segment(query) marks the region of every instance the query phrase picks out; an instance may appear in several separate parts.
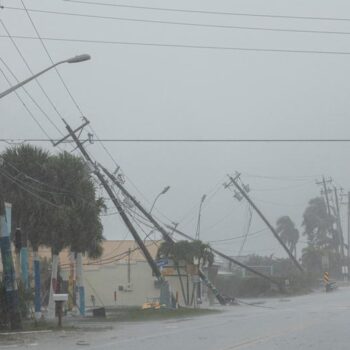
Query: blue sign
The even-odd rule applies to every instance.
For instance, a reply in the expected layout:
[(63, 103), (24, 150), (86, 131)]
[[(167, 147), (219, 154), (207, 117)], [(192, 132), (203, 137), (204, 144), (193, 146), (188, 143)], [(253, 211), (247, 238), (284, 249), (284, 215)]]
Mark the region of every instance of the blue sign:
[(161, 268), (162, 267), (167, 266), (169, 262), (168, 263), (168, 259), (158, 259), (160, 260), (156, 260), (156, 262), (157, 266)]

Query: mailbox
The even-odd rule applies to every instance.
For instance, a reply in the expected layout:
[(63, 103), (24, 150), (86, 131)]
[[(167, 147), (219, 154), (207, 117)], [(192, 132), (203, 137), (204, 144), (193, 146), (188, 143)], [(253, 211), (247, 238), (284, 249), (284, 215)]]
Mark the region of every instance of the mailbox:
[(62, 325), (62, 309), (63, 303), (68, 301), (68, 294), (53, 294), (53, 299), (56, 305), (56, 311), (58, 318), (58, 326), (61, 327)]
[(63, 302), (68, 301), (68, 294), (53, 294), (53, 300), (56, 302)]

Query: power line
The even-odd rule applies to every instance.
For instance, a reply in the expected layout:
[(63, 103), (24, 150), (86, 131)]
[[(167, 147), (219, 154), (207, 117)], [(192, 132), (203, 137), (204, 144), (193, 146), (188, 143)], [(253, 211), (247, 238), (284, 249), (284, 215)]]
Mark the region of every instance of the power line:
[[(28, 62), (21, 51), (19, 47), (16, 43), (13, 37), (10, 33), (4, 22), (0, 19), (0, 22), (8, 36), (13, 45), (21, 58), (25, 64), (28, 70), (32, 75), (34, 74)], [(58, 115), (61, 119), (63, 117), (62, 116), (59, 112), (56, 106), (45, 90), (42, 85), (37, 78), (35, 80), (38, 86), (54, 110)], [(62, 133), (60, 130), (48, 115), (44, 112), (43, 112), (45, 116), (52, 126), (62, 135)], [(17, 78), (12, 72), (7, 65), (5, 65), (10, 72), (15, 78), (18, 83), (19, 81)], [(38, 109), (42, 110), (40, 107)]]
[[(176, 139), (172, 138), (168, 139), (121, 139), (105, 138), (101, 138), (100, 141), (114, 143), (114, 142), (127, 143), (326, 143), (345, 143), (350, 142), (350, 139), (344, 138), (328, 138), (321, 139), (315, 138), (292, 139), (288, 138), (284, 139), (274, 139), (270, 138), (260, 139), (224, 139), (226, 138), (218, 139)], [(41, 138), (0, 138), (0, 142), (12, 143), (35, 142), (56, 142), (60, 139), (53, 139), (47, 136), (47, 139)], [(73, 143), (74, 141), (70, 140), (66, 140), (62, 143)]]
[(149, 6), (129, 5), (123, 4), (109, 3), (89, 1), (75, 0), (65, 0), (63, 1), (74, 3), (103, 6), (108, 7), (112, 7), (127, 8), (147, 10), (184, 13), (197, 14), (223, 15), (228, 16), (256, 17), (269, 18), (295, 19), (310, 20), (315, 20), (338, 21), (350, 21), (350, 18), (327, 17), (305, 16), (280, 15), (270, 14), (251, 13), (237, 12), (216, 11), (202, 10), (197, 10), (174, 8), (153, 7)]
[[(194, 27), (206, 28), (227, 29), (244, 30), (259, 31), (282, 32), (299, 33), (320, 34), (341, 35), (349, 35), (350, 32), (346, 31), (336, 31), (314, 30), (298, 29), (278, 28), (264, 27), (248, 26), (226, 25), (215, 24), (201, 23), (183, 22), (173, 21), (159, 20), (123, 17), (107, 16), (87, 14), (68, 12), (56, 11), (33, 9), (28, 8), (27, 11), (35, 13), (48, 14), (64, 16), (68, 16), (86, 18), (108, 20), (120, 21), (138, 23), (161, 24), (181, 26)], [(24, 9), (22, 8), (5, 6), (6, 9), (11, 10), (24, 11)]]
[(239, 251), (237, 255), (240, 256), (241, 256), (242, 252), (247, 241), (247, 240), (251, 226), (252, 221), (253, 213), (252, 209), (249, 203), (247, 208), (248, 212), (248, 224), (247, 222), (246, 232), (243, 240), (240, 247)]
[[(41, 124), (31, 111), (24, 101), (18, 93), (19, 92), (15, 91), (14, 92), (16, 96), (19, 100), (29, 115), (41, 130), (45, 135), (48, 139), (45, 141), (51, 143), (51, 139), (50, 137), (44, 128), (43, 128)], [(4, 71), (0, 68), (0, 71), (9, 85), (11, 88), (12, 86), (11, 81), (9, 80)], [(7, 143), (10, 141), (6, 141), (4, 140), (2, 141)]]
[[(21, 0), (22, 5), (24, 9), (25, 10), (31, 24), (46, 53), (48, 57), (52, 64), (54, 64), (54, 62), (42, 38), (41, 37), (39, 32), (35, 24), (26, 7), (23, 0)], [(82, 111), (79, 105), (76, 100), (73, 96), (67, 85), (64, 80), (57, 67), (54, 67), (55, 70), (60, 80), (71, 99), (73, 103), (76, 107), (82, 116), (83, 115)]]
[(57, 205), (54, 203), (41, 196), (29, 189), (25, 186), (19, 181), (15, 178), (8, 174), (3, 170), (0, 170), (0, 174), (15, 184), (20, 188), (34, 197), (45, 203), (57, 208), (61, 208), (61, 206)]
[[(242, 238), (243, 238), (247, 235), (243, 234), (245, 235), (236, 236), (231, 238), (217, 240), (213, 240), (207, 242), (209, 243), (217, 243), (226, 242), (239, 239)], [(249, 237), (252, 236), (259, 234), (268, 230), (269, 229), (265, 228), (248, 234)]]
[[(99, 40), (85, 39), (44, 37), (39, 38), (31, 36), (16, 35), (11, 37), (26, 40), (36, 40), (60, 42), (64, 42), (97, 44), (118, 45), (128, 46), (151, 47), (172, 48), (205, 50), (226, 51), (246, 52), (283, 53), (308, 54), (317, 55), (315, 54), (326, 55), (333, 55), (346, 56), (350, 55), (350, 51), (338, 51), (316, 50), (305, 50), (269, 48), (233, 47), (226, 46), (204, 45), (176, 44), (168, 43), (146, 42), (117, 41)], [(6, 35), (0, 35), (0, 37), (9, 37)]]
[[(34, 104), (39, 110), (50, 122), (56, 129), (57, 130), (62, 134), (61, 132), (56, 126), (45, 111), (43, 109), (40, 105), (33, 97), (23, 85), (22, 87), (21, 87), (26, 94), (31, 100)], [(19, 82), (19, 80), (11, 69), (5, 61), (0, 56), (0, 60), (16, 81), (18, 84)], [(46, 132), (45, 135), (47, 135)]]

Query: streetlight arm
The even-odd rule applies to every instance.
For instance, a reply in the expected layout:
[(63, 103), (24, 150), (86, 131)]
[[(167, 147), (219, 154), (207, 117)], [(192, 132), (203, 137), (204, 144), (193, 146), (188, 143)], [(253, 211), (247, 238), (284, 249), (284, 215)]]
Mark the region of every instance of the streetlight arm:
[(64, 60), (60, 61), (41, 71), (40, 72), (13, 86), (8, 89), (0, 94), (0, 99), (14, 91), (24, 85), (40, 76), (50, 70), (61, 64), (66, 63), (77, 63), (85, 61), (90, 59), (90, 56), (87, 54), (82, 54), (84, 55), (80, 55)]
[(150, 214), (151, 213), (154, 207), (156, 202), (158, 199), (162, 194), (163, 193), (159, 193), (156, 197), (154, 201), (150, 210)]
[(22, 86), (35, 79), (41, 75), (52, 69), (58, 65), (67, 62), (65, 61), (61, 61), (43, 70), (38, 73), (19, 83), (11, 87), (5, 91), (0, 94), (0, 99), (4, 97)]

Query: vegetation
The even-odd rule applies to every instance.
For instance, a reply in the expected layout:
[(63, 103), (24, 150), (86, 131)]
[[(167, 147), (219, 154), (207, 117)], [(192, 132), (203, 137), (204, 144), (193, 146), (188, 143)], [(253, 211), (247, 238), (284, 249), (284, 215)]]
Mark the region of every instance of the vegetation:
[(211, 249), (210, 245), (197, 240), (191, 242), (187, 241), (179, 241), (173, 244), (169, 242), (163, 242), (159, 248), (157, 255), (157, 258), (170, 258), (177, 262), (183, 261), (188, 264), (200, 266), (208, 265), (211, 266), (214, 261), (214, 254)]
[(340, 273), (341, 260), (340, 251), (340, 246), (341, 242), (339, 238), (339, 233), (334, 226), (336, 222), (336, 218), (328, 212), (327, 206), (323, 198), (319, 197), (310, 200), (308, 206), (305, 210), (303, 217), (304, 234), (307, 238), (308, 242), (308, 246), (302, 250), (302, 262), (307, 272), (314, 276), (319, 278), (322, 276), (322, 272), (326, 269), (334, 276), (338, 276)]
[(287, 246), (294, 256), (296, 256), (296, 246), (299, 239), (299, 232), (295, 227), (295, 225), (289, 216), (283, 216), (278, 219), (276, 225), (277, 223), (276, 231), (279, 235), (281, 239)]
[[(40, 148), (29, 145), (23, 145), (6, 149), (1, 155), (2, 160), (0, 167), (0, 182), (1, 198), (8, 202), (12, 203), (12, 233), (19, 227), (25, 233), (35, 254), (41, 245), (51, 248), (53, 256), (58, 255), (62, 249), (68, 248), (75, 252), (86, 254), (93, 258), (99, 257), (102, 253), (103, 230), (100, 215), (105, 206), (102, 198), (97, 198), (97, 190), (91, 174), (83, 159), (65, 152), (56, 155), (52, 155)], [(26, 316), (29, 310), (27, 303), (32, 299), (31, 292), (27, 291), (19, 294), (22, 316)], [(57, 268), (52, 267), (52, 271), (57, 271)], [(54, 259), (55, 265), (58, 260)], [(56, 275), (51, 277), (57, 279)]]
[(12, 203), (13, 209), (13, 228), (20, 227), (27, 233), (29, 241), (35, 252), (41, 244), (50, 247), (57, 255), (63, 248), (68, 247), (75, 251), (87, 253), (92, 257), (99, 257), (102, 252), (101, 244), (103, 239), (100, 217), (101, 211), (105, 208), (102, 198), (96, 198), (96, 188), (90, 173), (84, 161), (79, 157), (74, 156), (66, 152), (56, 155), (51, 155), (40, 148), (29, 145), (23, 145), (7, 149), (1, 156), (4, 162), (0, 172), (1, 187), (5, 200)]

